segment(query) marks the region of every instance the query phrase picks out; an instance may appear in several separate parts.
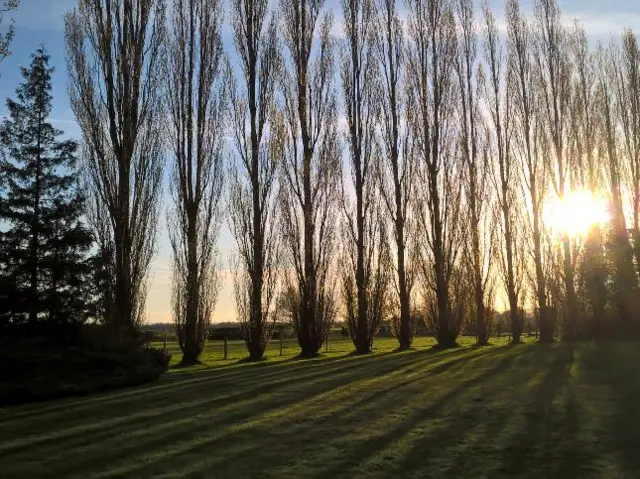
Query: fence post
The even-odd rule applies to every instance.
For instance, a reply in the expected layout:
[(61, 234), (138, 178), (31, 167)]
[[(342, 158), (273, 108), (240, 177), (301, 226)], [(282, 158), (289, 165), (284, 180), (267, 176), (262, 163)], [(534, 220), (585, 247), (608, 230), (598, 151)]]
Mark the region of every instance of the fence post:
[(283, 328), (281, 327), (280, 326), (279, 330), (280, 348), (279, 355), (282, 356), (283, 354)]
[(167, 337), (165, 334), (163, 344), (163, 351), (165, 358), (167, 355)]
[(227, 342), (227, 338), (225, 335), (224, 340), (224, 360), (227, 360), (228, 356), (228, 349)]
[(326, 336), (325, 343), (325, 353), (328, 353), (329, 351), (329, 333), (328, 331)]

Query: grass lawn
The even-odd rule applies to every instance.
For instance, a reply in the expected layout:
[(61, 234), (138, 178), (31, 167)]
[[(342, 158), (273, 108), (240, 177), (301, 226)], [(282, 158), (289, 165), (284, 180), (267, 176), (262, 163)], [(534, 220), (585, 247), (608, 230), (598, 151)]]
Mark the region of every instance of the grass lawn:
[(255, 365), (237, 362), (244, 354), (241, 344), (230, 344), (228, 362), (221, 361), (221, 345), (210, 345), (202, 366), (189, 369), (172, 368), (169, 374), (151, 385), (82, 398), (0, 409), (0, 476), (25, 478), (50, 477), (299, 477), (322, 478), (345, 477), (565, 477), (640, 477), (640, 343), (630, 342), (508, 346), (498, 340), (492, 347), (478, 348), (469, 346), (443, 351), (433, 349), (431, 340), (419, 339), (414, 351), (395, 353), (395, 340), (377, 340), (375, 354), (364, 357), (350, 357), (351, 345), (346, 340), (334, 341), (329, 353), (313, 360), (294, 360), (295, 349), (289, 342), (280, 358), (278, 341), (271, 343), (268, 360)]

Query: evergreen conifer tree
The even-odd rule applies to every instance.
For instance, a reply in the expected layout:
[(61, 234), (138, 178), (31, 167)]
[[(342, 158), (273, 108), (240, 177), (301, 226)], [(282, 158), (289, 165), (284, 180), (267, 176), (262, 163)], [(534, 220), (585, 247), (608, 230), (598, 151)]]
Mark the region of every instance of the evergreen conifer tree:
[(23, 81), (16, 91), (16, 100), (7, 99), (8, 116), (0, 127), (0, 143), (3, 153), (0, 163), (0, 175), (2, 182), (0, 209), (0, 291), (0, 319), (12, 322), (27, 322), (32, 325), (39, 321), (58, 323), (83, 321), (90, 316), (93, 302), (90, 253), (92, 238), (82, 219), (85, 200), (77, 180), (76, 160), (77, 142), (59, 139), (63, 132), (54, 128), (49, 120), (52, 106), (51, 83), (53, 68), (49, 68), (49, 56), (42, 47), (34, 53), (30, 66), (22, 69)]

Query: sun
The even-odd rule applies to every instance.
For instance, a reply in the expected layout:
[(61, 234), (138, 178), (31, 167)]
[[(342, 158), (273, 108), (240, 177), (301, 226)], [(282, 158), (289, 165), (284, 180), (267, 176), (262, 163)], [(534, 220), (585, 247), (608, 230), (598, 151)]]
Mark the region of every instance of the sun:
[(545, 221), (553, 232), (572, 237), (585, 237), (593, 226), (603, 224), (608, 221), (609, 217), (606, 198), (595, 194), (590, 191), (572, 191), (565, 193), (563, 198), (556, 197), (546, 205), (544, 211)]

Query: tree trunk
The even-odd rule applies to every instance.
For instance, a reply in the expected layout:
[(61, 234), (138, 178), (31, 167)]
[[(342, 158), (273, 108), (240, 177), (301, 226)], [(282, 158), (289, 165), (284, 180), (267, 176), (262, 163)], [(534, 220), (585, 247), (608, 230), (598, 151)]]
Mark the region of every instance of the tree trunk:
[[(260, 196), (260, 168), (258, 128), (256, 88), (258, 88), (256, 67), (257, 63), (257, 50), (249, 48), (249, 65), (248, 80), (251, 150), (252, 219), (253, 257), (253, 269), (251, 273), (252, 288), (251, 301), (251, 309), (249, 325), (249, 331), (244, 333), (250, 336), (249, 352), (251, 360), (256, 361), (262, 359), (264, 354), (262, 297), (263, 281), (263, 256), (264, 240), (261, 222), (263, 205)], [(253, 32), (251, 22), (247, 26), (247, 42), (252, 44), (253, 36), (258, 32)]]
[[(313, 152), (308, 124), (307, 98), (308, 86), (308, 60), (310, 52), (306, 51), (306, 46), (302, 46), (303, 52), (302, 57), (298, 59), (298, 109), (303, 147), (304, 233), (304, 268), (305, 278), (302, 301), (303, 311), (301, 315), (301, 356), (306, 357), (314, 356), (320, 348), (323, 339), (317, 326), (316, 295), (317, 281), (314, 254), (315, 225), (314, 220), (314, 205), (312, 197), (312, 187), (311, 180)], [(301, 18), (305, 19), (307, 3), (303, 1), (301, 5)], [(301, 25), (303, 36), (305, 36), (307, 24), (302, 20)]]
[(313, 245), (315, 233), (315, 229), (313, 221), (313, 207), (311, 195), (311, 155), (305, 150), (303, 170), (304, 210), (304, 263), (305, 279), (303, 287), (302, 302), (300, 337), (301, 355), (304, 357), (311, 357), (317, 353), (321, 345), (321, 338), (318, 337), (315, 326), (316, 320), (315, 296), (316, 288), (316, 279), (314, 263), (314, 250)]
[(564, 278), (566, 293), (566, 304), (564, 314), (564, 319), (563, 340), (571, 340), (575, 339), (577, 334), (576, 327), (576, 322), (578, 318), (578, 307), (574, 281), (574, 267), (572, 257), (570, 238), (566, 236), (563, 239)]
[(477, 339), (478, 345), (483, 346), (488, 345), (489, 335), (484, 298), (485, 294), (483, 287), (483, 280), (480, 248), (479, 227), (480, 220), (478, 216), (477, 205), (477, 199), (475, 195), (477, 191), (476, 182), (472, 180), (472, 189), (473, 193), (470, 199), (471, 219), (471, 226), (473, 265), (474, 285), (475, 307), (476, 311)]
[(400, 216), (396, 223), (397, 253), (399, 289), (400, 309), (400, 317), (399, 346), (399, 350), (405, 350), (411, 348), (412, 338), (410, 308), (407, 280), (406, 276), (405, 253), (404, 226), (401, 224), (403, 220)]
[(123, 326), (129, 328), (134, 328), (136, 319), (133, 315), (131, 284), (131, 240), (129, 224), (130, 208), (129, 179), (130, 181), (129, 168), (123, 158), (119, 169), (118, 188), (118, 198), (116, 218), (116, 227), (114, 233), (116, 261), (116, 282), (115, 311), (116, 317), (112, 318), (113, 326)]
[(365, 269), (364, 264), (365, 260), (364, 233), (364, 206), (363, 202), (364, 188), (360, 162), (356, 162), (356, 209), (357, 235), (356, 268), (357, 310), (357, 321), (358, 325), (356, 351), (359, 354), (366, 354), (370, 352), (370, 349), (367, 312), (367, 285), (365, 282)]
[(438, 317), (438, 323), (437, 340), (440, 347), (446, 348), (455, 346), (456, 335), (452, 332), (449, 304), (449, 294), (447, 281), (445, 277), (445, 261), (442, 234), (443, 225), (440, 216), (440, 203), (437, 188), (435, 172), (431, 172), (431, 191), (433, 204), (434, 226), (434, 265), (436, 280), (436, 293)]
[(38, 131), (36, 161), (35, 196), (34, 199), (34, 209), (32, 227), (32, 233), (29, 262), (30, 268), (30, 295), (29, 316), (28, 321), (31, 328), (36, 324), (39, 309), (38, 286), (38, 265), (39, 243), (40, 208), (41, 194), (41, 144), (42, 116), (39, 112), (38, 117)]
[(515, 288), (514, 267), (513, 242), (511, 226), (508, 206), (505, 202), (503, 206), (503, 216), (505, 224), (505, 237), (506, 249), (507, 271), (507, 292), (510, 309), (510, 319), (512, 335), (512, 343), (517, 344), (521, 342), (522, 328), (522, 321), (517, 302), (517, 296)]
[(637, 274), (640, 274), (640, 184), (638, 181), (634, 181), (633, 190), (633, 222), (634, 220), (633, 229), (633, 248), (637, 270)]
[(195, 213), (193, 205), (190, 205), (188, 216), (188, 227), (187, 236), (188, 252), (186, 312), (184, 328), (185, 339), (182, 362), (183, 365), (190, 365), (198, 363), (201, 352), (201, 344), (197, 329), (199, 312), (199, 277), (197, 255), (197, 234), (196, 227), (197, 217)]
[(538, 201), (537, 186), (534, 178), (531, 178), (531, 187), (533, 226), (534, 256), (536, 279), (536, 294), (538, 302), (540, 321), (540, 341), (544, 343), (552, 342), (554, 330), (549, 317), (546, 298), (546, 282), (544, 274), (542, 259), (541, 228)]

